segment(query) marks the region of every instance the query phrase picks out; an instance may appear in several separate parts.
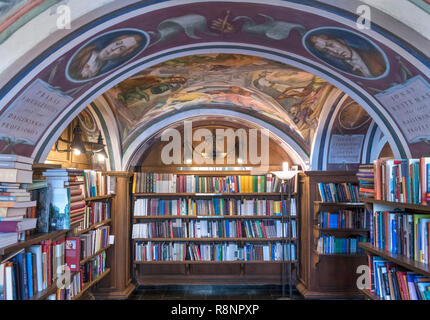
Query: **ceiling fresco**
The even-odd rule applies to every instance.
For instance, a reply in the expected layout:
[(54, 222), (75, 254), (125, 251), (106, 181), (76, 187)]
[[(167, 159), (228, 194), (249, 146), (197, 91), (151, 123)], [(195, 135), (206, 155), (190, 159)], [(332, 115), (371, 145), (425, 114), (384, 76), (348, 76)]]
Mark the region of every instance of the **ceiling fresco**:
[(239, 111), (244, 110), (256, 116), (266, 116), (276, 124), (288, 126), (309, 148), (326, 97), (333, 87), (325, 81), (309, 73), (293, 67), (258, 57), (233, 54), (208, 54), (189, 56), (168, 61), (145, 70), (116, 85), (104, 94), (110, 102), (117, 119), (123, 142), (127, 141), (127, 137), (139, 128), (139, 124), (154, 118), (161, 118), (189, 107), (207, 106), (229, 108)]

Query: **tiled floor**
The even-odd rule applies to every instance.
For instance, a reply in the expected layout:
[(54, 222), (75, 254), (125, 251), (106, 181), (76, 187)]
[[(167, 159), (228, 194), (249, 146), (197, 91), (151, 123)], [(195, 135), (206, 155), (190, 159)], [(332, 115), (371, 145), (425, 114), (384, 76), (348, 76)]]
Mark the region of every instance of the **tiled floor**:
[[(176, 285), (161, 285), (159, 286), (139, 286), (129, 298), (133, 300), (272, 300), (280, 298), (282, 295), (282, 286), (263, 285), (257, 286), (235, 285), (186, 285), (182, 286)], [(293, 299), (303, 299), (297, 292), (293, 290)], [(285, 295), (289, 296), (288, 285), (285, 290)]]

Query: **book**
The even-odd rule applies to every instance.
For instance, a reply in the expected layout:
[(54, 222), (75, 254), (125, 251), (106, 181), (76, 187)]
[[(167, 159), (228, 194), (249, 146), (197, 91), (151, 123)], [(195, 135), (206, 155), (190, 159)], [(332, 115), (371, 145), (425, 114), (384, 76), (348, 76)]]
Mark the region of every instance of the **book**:
[(80, 265), (80, 255), (81, 251), (80, 242), (80, 238), (76, 237), (74, 238), (66, 238), (65, 243), (65, 260), (66, 264), (70, 269), (70, 271), (79, 271)]
[(26, 215), (27, 211), (27, 208), (25, 207), (15, 208), (17, 207), (0, 207), (0, 217), (13, 217), (22, 216)]
[(0, 162), (19, 162), (23, 163), (32, 164), (34, 160), (33, 158), (23, 156), (19, 155), (11, 154), (0, 154)]
[(36, 206), (36, 201), (24, 201), (20, 202), (12, 201), (0, 201), (0, 208), (25, 208), (32, 207)]
[(33, 219), (27, 218), (28, 219), (23, 219), (19, 221), (0, 221), (0, 233), (15, 232), (20, 232), (36, 228), (37, 219)]
[(0, 181), (4, 182), (17, 183), (32, 183), (32, 170), (12, 169), (4, 168), (0, 168)]

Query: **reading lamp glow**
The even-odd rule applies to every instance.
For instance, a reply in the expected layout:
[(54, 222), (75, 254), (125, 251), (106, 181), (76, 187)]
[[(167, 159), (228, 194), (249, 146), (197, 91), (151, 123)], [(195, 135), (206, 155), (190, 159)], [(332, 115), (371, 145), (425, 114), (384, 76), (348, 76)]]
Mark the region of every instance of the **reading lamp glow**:
[(280, 180), (288, 180), (294, 177), (298, 172), (298, 170), (289, 170), (289, 166), (288, 162), (283, 162), (283, 170), (281, 171), (272, 171), (273, 174), (277, 176)]

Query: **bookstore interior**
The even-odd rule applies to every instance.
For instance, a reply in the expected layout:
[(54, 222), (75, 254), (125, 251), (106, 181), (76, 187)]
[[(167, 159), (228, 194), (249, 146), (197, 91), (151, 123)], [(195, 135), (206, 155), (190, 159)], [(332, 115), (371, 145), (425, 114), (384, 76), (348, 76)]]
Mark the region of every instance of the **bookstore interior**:
[(375, 0), (255, 1), (160, 1), (114, 0), (83, 1), (14, 0), (0, 2), (0, 231), (0, 300), (278, 299), (285, 300), (430, 300), (430, 0), (379, 1)]

